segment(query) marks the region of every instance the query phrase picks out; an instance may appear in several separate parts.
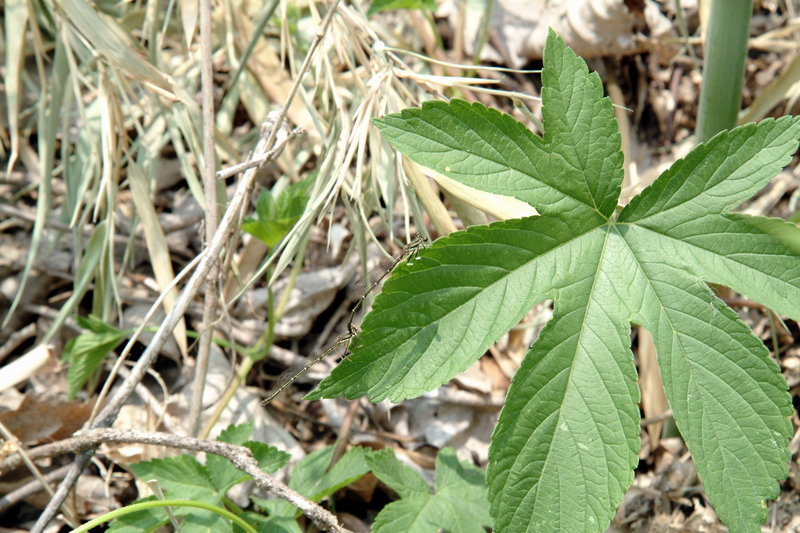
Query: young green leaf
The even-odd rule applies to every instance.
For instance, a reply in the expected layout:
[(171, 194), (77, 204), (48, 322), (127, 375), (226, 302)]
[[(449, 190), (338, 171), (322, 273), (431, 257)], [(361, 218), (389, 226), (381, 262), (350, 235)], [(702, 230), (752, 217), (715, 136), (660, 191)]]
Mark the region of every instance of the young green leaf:
[[(189, 455), (185, 455), (163, 459), (159, 458), (130, 465), (131, 469), (140, 480), (156, 480), (168, 498), (176, 498), (200, 501), (221, 507), (224, 493), (219, 492), (214, 486), (208, 471), (205, 466)], [(231, 531), (230, 523), (215, 513), (187, 507), (177, 507), (172, 509), (174, 515), (181, 518), (182, 529), (187, 532), (214, 531)], [(136, 521), (144, 524), (150, 521), (161, 522), (168, 516), (164, 508), (157, 508), (133, 513)], [(144, 514), (151, 514), (151, 518), (147, 519)], [(216, 527), (210, 529), (206, 526), (211, 524)]]
[(243, 231), (251, 234), (270, 247), (277, 245), (299, 220), (303, 213), (308, 199), (306, 192), (312, 180), (307, 178), (288, 187), (276, 197), (271, 191), (265, 189), (260, 194), (256, 204), (257, 219), (246, 218), (242, 226)]
[(429, 391), (463, 371), (540, 300), (554, 299), (554, 316), (531, 349), (514, 379), (492, 440), (488, 473), (489, 497), (497, 531), (603, 532), (630, 484), (639, 449), (639, 394), (630, 346), (630, 324), (643, 325), (654, 337), (664, 386), (677, 424), (691, 451), (709, 499), (731, 531), (756, 531), (766, 516), (765, 500), (778, 494), (778, 481), (787, 475), (790, 401), (785, 380), (761, 343), (704, 282), (720, 283), (795, 319), (800, 319), (800, 252), (789, 244), (800, 239), (800, 229), (789, 223), (728, 212), (761, 188), (792, 157), (800, 137), (800, 119), (791, 117), (747, 125), (722, 134), (691, 151), (614, 217), (622, 174), (622, 155), (610, 101), (603, 97), (599, 78), (551, 31), (545, 49), (543, 83), (544, 138), (537, 137), (511, 118), (479, 104), (434, 102), (376, 121), (386, 138), (410, 159), (475, 188), (514, 196), (531, 204), (542, 216), (473, 227), (434, 242), (413, 264), (399, 264), (384, 286), (353, 345), (353, 351), (308, 398), (337, 397), (401, 400)]
[(421, 493), (429, 495), (430, 490), (427, 482), (417, 471), (399, 461), (393, 451), (387, 448), (376, 452), (367, 458), (367, 462), (374, 476), (394, 490), (402, 498), (408, 498)]
[(67, 376), (68, 382), (68, 396), (71, 400), (102, 363), (105, 358), (129, 333), (118, 329), (105, 323), (97, 317), (91, 315), (87, 318), (77, 317), (77, 323), (87, 331), (68, 341), (63, 353), (62, 359), (69, 362), (69, 368)]
[[(157, 531), (160, 527), (165, 525), (169, 522), (169, 518), (166, 513), (159, 509), (155, 513), (154, 510), (148, 509), (125, 514), (113, 520), (109, 524), (108, 531), (116, 533), (137, 533)], [(156, 496), (150, 496), (137, 500), (137, 502), (151, 501), (156, 500)]]
[(436, 4), (435, 0), (374, 0), (367, 13), (367, 17), (383, 11), (401, 9), (423, 9), (431, 12), (436, 10)]
[[(295, 518), (284, 516), (266, 516), (262, 514), (250, 511), (242, 513), (241, 517), (256, 528), (259, 531), (271, 533), (304, 533)], [(234, 526), (235, 533), (242, 533), (242, 529)]]
[[(234, 467), (230, 461), (218, 455), (208, 454), (205, 466), (191, 456), (185, 454), (181, 456), (136, 463), (129, 466), (139, 480), (156, 480), (167, 498), (190, 499), (222, 507), (227, 490), (235, 484), (251, 478)], [(249, 447), (263, 469), (270, 474), (287, 462), (290, 455), (266, 444), (247, 441), (253, 430), (252, 422), (238, 425), (232, 425), (222, 431), (216, 440)], [(185, 507), (173, 508), (174, 515), (182, 518), (181, 526), (184, 532), (209, 531), (232, 531), (231, 523), (216, 513)], [(140, 531), (153, 530), (167, 522), (168, 518), (164, 508), (155, 508), (127, 514), (111, 523), (111, 529), (115, 531)], [(153, 499), (148, 497), (138, 501)]]
[(291, 457), (291, 455), (274, 447), (261, 442), (253, 441), (248, 441), (243, 443), (244, 446), (251, 450), (261, 469), (268, 474), (272, 474), (287, 464)]
[[(250, 479), (250, 477), (237, 468), (227, 459), (218, 455), (212, 454), (208, 454), (206, 458), (206, 470), (214, 488), (223, 495), (234, 485), (243, 481)], [(251, 421), (237, 425), (232, 425), (228, 427), (220, 433), (216, 440), (236, 445), (241, 445), (248, 440), (252, 434), (254, 425)]]
[(453, 448), (443, 448), (436, 458), (436, 493), (431, 494), (426, 482), (417, 472), (400, 462), (390, 450), (378, 452), (368, 456), (367, 461), (374, 475), (399, 493), (402, 499), (389, 504), (377, 515), (372, 529), (373, 533), (426, 533), (430, 531), (483, 533), (485, 527), (491, 527), (492, 521), (488, 511), (488, 503), (483, 471), (472, 465), (458, 461)]
[(223, 495), (218, 492), (213, 485), (205, 466), (189, 455), (185, 454), (180, 456), (161, 459), (157, 458), (152, 460), (131, 464), (130, 468), (138, 478), (145, 481), (153, 479), (157, 480), (167, 497), (192, 499), (216, 505), (220, 504)]
[[(352, 448), (333, 465), (329, 465), (334, 451), (333, 445), (310, 454), (297, 464), (292, 473), (289, 487), (312, 501), (319, 501), (359, 478), (370, 470), (365, 459), (372, 451), (363, 447)], [(252, 497), (253, 501), (272, 516), (296, 517), (300, 513), (298, 509), (285, 500), (270, 500)]]

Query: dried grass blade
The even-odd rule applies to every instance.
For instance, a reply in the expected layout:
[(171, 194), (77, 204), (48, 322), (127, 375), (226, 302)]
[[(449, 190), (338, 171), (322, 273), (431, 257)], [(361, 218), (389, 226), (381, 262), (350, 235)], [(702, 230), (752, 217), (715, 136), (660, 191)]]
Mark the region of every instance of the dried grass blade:
[(22, 84), (22, 71), (25, 59), (25, 41), (28, 16), (25, 0), (6, 0), (5, 5), (5, 58), (6, 72), (4, 78), (10, 138), (10, 152), (7, 167), (7, 173), (12, 171), (19, 152), (19, 114), (21, 106), (20, 91)]
[[(2, 326), (6, 326), (18, 306), (36, 260), (52, 202), (52, 189), (51, 185), (56, 135), (66, 88), (70, 74), (67, 63), (66, 50), (63, 43), (58, 41), (53, 59), (52, 80), (48, 91), (41, 96), (38, 106), (38, 165), (25, 165), (30, 168), (38, 170), (39, 186), (35, 221), (31, 238), (30, 249), (15, 298), (4, 318)], [(58, 329), (51, 326), (42, 345), (54, 334)]]
[[(162, 291), (167, 290), (174, 278), (170, 254), (167, 243), (149, 194), (146, 178), (139, 165), (132, 163), (128, 166), (129, 174), (129, 183), (135, 207), (141, 219), (146, 243), (155, 277), (159, 287)], [(185, 321), (181, 317), (173, 333), (176, 341), (184, 357), (188, 354), (188, 350)], [(164, 298), (164, 307), (167, 314), (172, 310), (177, 299), (177, 293), (173, 291)]]
[(111, 19), (102, 15), (96, 11), (87, 3), (82, 0), (62, 0), (59, 4), (74, 30), (88, 41), (93, 49), (130, 76), (135, 79), (160, 89), (163, 93), (175, 99), (179, 99), (178, 89), (174, 82), (144, 59), (143, 54), (132, 38), (121, 26)]
[(182, 27), (184, 32), (185, 44), (187, 48), (190, 47), (197, 29), (198, 21), (198, 9), (199, 3), (193, 0), (178, 0), (180, 10)]

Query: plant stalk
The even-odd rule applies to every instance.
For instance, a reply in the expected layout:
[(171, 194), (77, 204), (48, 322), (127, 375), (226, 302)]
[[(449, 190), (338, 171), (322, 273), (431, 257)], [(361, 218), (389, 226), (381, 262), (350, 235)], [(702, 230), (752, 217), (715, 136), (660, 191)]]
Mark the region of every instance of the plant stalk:
[(718, 132), (735, 127), (741, 103), (741, 92), (743, 80), (745, 60), (748, 48), (749, 24), (753, 7), (753, 0), (713, 0), (707, 26), (704, 55), (704, 66), (696, 134), (698, 143), (708, 141)]
[[(203, 143), (203, 166), (202, 171), (205, 201), (205, 237), (207, 242), (212, 240), (216, 232), (218, 220), (217, 213), (217, 182), (215, 172), (215, 127), (213, 64), (211, 5), (210, 0), (200, 0), (201, 79), (202, 95)], [(203, 399), (211, 345), (214, 330), (216, 302), (215, 288), (218, 269), (217, 263), (214, 262), (205, 281), (204, 296), (203, 322), (192, 388), (192, 397), (189, 416), (189, 434), (196, 437), (200, 430)]]

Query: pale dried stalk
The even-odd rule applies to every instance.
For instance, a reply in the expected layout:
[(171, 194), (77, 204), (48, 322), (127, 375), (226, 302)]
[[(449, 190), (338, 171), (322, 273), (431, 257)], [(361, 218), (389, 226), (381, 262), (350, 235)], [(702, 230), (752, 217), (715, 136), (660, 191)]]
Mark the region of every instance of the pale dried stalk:
[(64, 465), (44, 475), (42, 480), (34, 478), (20, 487), (9, 492), (0, 497), (0, 513), (2, 513), (16, 504), (45, 489), (46, 485), (57, 481), (63, 478), (69, 468), (69, 465)]
[[(200, 13), (201, 77), (203, 134), (203, 166), (202, 173), (205, 202), (205, 234), (207, 242), (213, 238), (217, 228), (217, 185), (215, 173), (215, 122), (213, 82), (211, 0), (200, 0)], [(192, 395), (189, 414), (189, 434), (197, 437), (201, 426), (202, 405), (212, 341), (214, 331), (216, 300), (215, 288), (218, 268), (215, 260), (205, 281), (204, 302), (202, 326), (192, 388)]]

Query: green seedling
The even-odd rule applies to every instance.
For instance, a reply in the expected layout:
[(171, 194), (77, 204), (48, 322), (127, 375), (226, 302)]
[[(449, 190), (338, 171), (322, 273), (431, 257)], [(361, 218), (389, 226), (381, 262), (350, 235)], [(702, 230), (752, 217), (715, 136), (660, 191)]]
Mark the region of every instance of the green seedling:
[(435, 469), (435, 493), (431, 492), (425, 479), (410, 467), (400, 462), (391, 450), (382, 450), (367, 457), (367, 461), (373, 474), (384, 483), (396, 491), (401, 498), (385, 506), (377, 516), (371, 533), (397, 533), (441, 531), (445, 532), (484, 533), (485, 527), (491, 527), (493, 521), (489, 515), (485, 481), (483, 471), (470, 464), (459, 461), (453, 448), (443, 448), (437, 456)]
[(274, 247), (284, 238), (302, 216), (308, 201), (307, 190), (312, 180), (308, 178), (297, 183), (288, 186), (277, 196), (271, 191), (266, 189), (262, 190), (256, 203), (256, 218), (245, 218), (242, 227), (243, 231), (251, 234), (269, 247)]
[(67, 376), (68, 386), (68, 396), (72, 401), (77, 393), (97, 370), (103, 362), (105, 358), (120, 342), (133, 333), (133, 330), (121, 331), (93, 315), (86, 317), (76, 317), (76, 321), (85, 331), (76, 337), (68, 341), (64, 349), (62, 360), (68, 362), (69, 368)]
[[(137, 478), (143, 481), (154, 480), (163, 491), (167, 498), (184, 500), (193, 503), (189, 506), (184, 502), (171, 509), (180, 522), (180, 526), (184, 533), (193, 533), (201, 531), (232, 531), (231, 520), (215, 509), (230, 507), (227, 512), (232, 512), (247, 522), (255, 524), (251, 517), (231, 504), (225, 495), (231, 487), (250, 478), (226, 459), (209, 453), (204, 464), (188, 454), (179, 456), (136, 463), (129, 466)], [(248, 440), (253, 430), (252, 422), (229, 427), (218, 436), (218, 441), (249, 447), (264, 472), (273, 473), (286, 464), (290, 458), (288, 454), (265, 444)], [(111, 522), (109, 530), (118, 533), (153, 531), (170, 522), (166, 508), (156, 507), (137, 510), (123, 515)], [(149, 496), (135, 503), (155, 501), (155, 497)], [(198, 509), (198, 505), (212, 506), (209, 510)]]
[[(357, 480), (370, 471), (399, 494), (401, 499), (387, 506), (376, 515), (375, 530), (384, 532), (425, 533), (442, 529), (445, 533), (460, 531), (484, 532), (481, 524), (490, 525), (483, 470), (457, 460), (454, 450), (445, 448), (438, 454), (436, 464), (436, 494), (432, 494), (423, 478), (409, 467), (401, 464), (390, 449), (377, 451), (362, 447), (351, 448), (337, 461), (332, 463), (335, 447), (329, 446), (309, 454), (293, 468), (288, 487), (312, 501), (319, 502)], [(156, 484), (166, 500), (149, 496), (83, 525), (80, 532), (110, 520), (109, 530), (118, 533), (155, 531), (172, 521), (184, 533), (250, 531), (303, 533), (298, 521), (301, 511), (283, 499), (267, 499), (252, 495), (249, 499), (260, 512), (241, 510), (225, 496), (234, 485), (250, 479), (225, 458), (209, 454), (204, 464), (187, 454), (179, 456), (131, 464), (131, 469), (138, 479)], [(266, 444), (247, 440), (253, 430), (253, 423), (227, 427), (216, 440), (249, 447), (265, 472), (274, 473), (288, 462), (289, 455)], [(172, 518), (165, 507), (170, 506)]]

